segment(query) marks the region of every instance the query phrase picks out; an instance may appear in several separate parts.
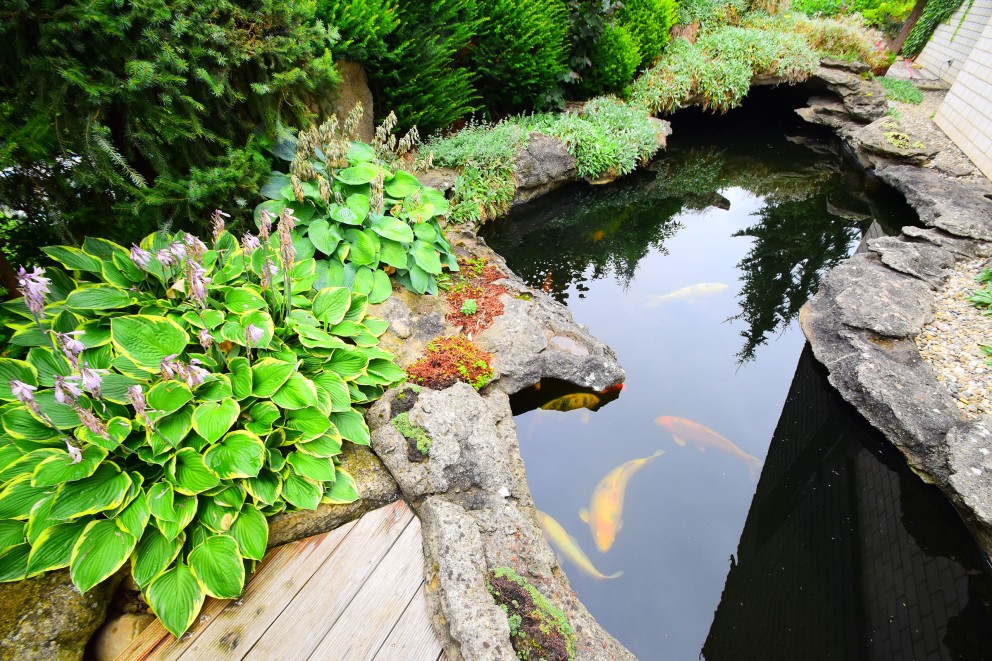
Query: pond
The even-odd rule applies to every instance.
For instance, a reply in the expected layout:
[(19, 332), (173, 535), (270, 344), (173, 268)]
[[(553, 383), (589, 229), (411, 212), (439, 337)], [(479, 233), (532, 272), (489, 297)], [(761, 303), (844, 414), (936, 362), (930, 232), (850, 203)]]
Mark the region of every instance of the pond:
[(567, 305), (577, 321), (614, 348), (628, 375), (622, 389), (604, 393), (582, 392), (569, 384), (546, 382), (512, 398), (522, 453), (537, 509), (548, 516), (546, 528), (571, 537), (588, 562), (557, 542), (562, 563), (576, 591), (596, 619), (641, 659), (805, 659), (982, 658), (959, 640), (968, 625), (991, 630), (988, 566), (950, 507), (906, 469), (902, 460), (831, 390), (806, 349), (796, 316), (826, 270), (858, 248), (863, 236), (891, 232), (917, 219), (904, 201), (840, 156), (836, 139), (803, 123), (788, 106), (802, 101), (794, 92), (760, 91), (741, 109), (720, 117), (687, 110), (675, 115), (668, 150), (646, 171), (606, 187), (577, 186), (530, 204), (484, 229), (482, 235), (520, 277)]

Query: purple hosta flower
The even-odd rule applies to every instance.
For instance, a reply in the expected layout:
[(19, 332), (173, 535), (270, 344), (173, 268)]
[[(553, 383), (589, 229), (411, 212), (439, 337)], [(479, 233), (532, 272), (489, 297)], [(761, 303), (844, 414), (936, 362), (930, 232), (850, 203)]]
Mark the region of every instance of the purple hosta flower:
[(278, 273), (278, 269), (272, 261), (267, 257), (263, 265), (262, 272), (260, 275), (260, 283), (263, 290), (264, 290), (271, 286), (273, 277)]
[(206, 246), (198, 237), (190, 234), (184, 235), (183, 243), (185, 250), (185, 254), (187, 254), (194, 260), (199, 261), (204, 253), (208, 250)]
[(34, 397), (34, 392), (37, 387), (17, 380), (9, 380), (9, 386), (12, 393), (18, 401), (25, 405), (35, 413), (39, 413), (39, 408), (37, 402)]
[(130, 257), (135, 265), (142, 269), (146, 269), (152, 258), (152, 254), (136, 245), (137, 244), (133, 244), (130, 253)]
[(56, 337), (60, 346), (73, 368), (78, 367), (78, 357), (86, 348), (84, 344), (74, 336), (85, 334), (84, 331), (73, 331), (66, 333), (56, 333)]
[(79, 417), (80, 421), (93, 433), (100, 436), (108, 437), (106, 424), (94, 415), (90, 410), (80, 407), (76, 407), (75, 411)]
[(196, 262), (190, 264), (187, 276), (187, 287), (188, 295), (202, 307), (205, 307), (207, 296), (207, 285), (211, 282), (211, 278), (206, 277), (204, 268)]
[(214, 211), (212, 218), (212, 237), (214, 242), (216, 243), (223, 232), (225, 228), (225, 222), (224, 218), (230, 218), (230, 215), (219, 209)]
[(249, 256), (261, 246), (259, 239), (250, 233), (246, 233), (243, 237), (242, 242), (242, 248), (245, 255)]
[(197, 358), (192, 358), (188, 366), (185, 381), (190, 388), (194, 388), (205, 383), (206, 377), (210, 374), (208, 370), (200, 366), (201, 363)]
[(209, 349), (213, 344), (214, 338), (207, 329), (201, 329), (198, 334), (201, 347), (205, 350)]
[(279, 218), (278, 231), (280, 246), (280, 255), (283, 261), (284, 267), (288, 273), (295, 260), (295, 248), (293, 244), (291, 232), (295, 227), (296, 219), (292, 214), (291, 210), (284, 209)]
[(264, 331), (250, 323), (245, 329), (244, 333), (246, 344), (249, 348), (254, 347), (258, 347), (260, 342), (264, 336)]
[(174, 254), (170, 250), (169, 248), (159, 250), (156, 254), (156, 257), (164, 268), (168, 268), (175, 265), (178, 261)]
[(177, 366), (182, 365), (177, 359), (177, 354), (172, 354), (163, 359), (160, 364), (160, 369), (163, 379), (172, 379), (176, 377)]
[(94, 369), (89, 367), (88, 362), (84, 362), (80, 372), (79, 376), (83, 389), (98, 398), (101, 396), (102, 377), (101, 373), (107, 373), (106, 369)]
[(259, 238), (263, 243), (267, 243), (269, 238), (272, 225), (272, 220), (273, 216), (266, 210), (264, 209), (260, 212), (259, 227)]
[(188, 365), (176, 359), (176, 355), (172, 355), (163, 360), (161, 364), (161, 369), (163, 378), (168, 379), (176, 379), (184, 382), (191, 388), (195, 388), (203, 383), (208, 375), (210, 371), (198, 366), (202, 363), (197, 359), (192, 359)]
[(147, 406), (143, 390), (140, 385), (133, 385), (128, 387), (128, 399), (138, 415), (144, 415), (146, 411)]
[(72, 464), (77, 464), (82, 461), (82, 454), (80, 449), (71, 444), (68, 439), (63, 439), (66, 445), (66, 449), (70, 456), (72, 460)]
[(66, 377), (56, 374), (54, 377), (54, 397), (57, 402), (63, 404), (74, 405), (76, 401), (83, 393), (78, 384), (80, 376), (72, 376)]
[(22, 266), (17, 273), (20, 293), (24, 296), (26, 305), (35, 317), (41, 317), (44, 310), (45, 296), (49, 291), (50, 279), (44, 276), (45, 270), (36, 266), (30, 274)]

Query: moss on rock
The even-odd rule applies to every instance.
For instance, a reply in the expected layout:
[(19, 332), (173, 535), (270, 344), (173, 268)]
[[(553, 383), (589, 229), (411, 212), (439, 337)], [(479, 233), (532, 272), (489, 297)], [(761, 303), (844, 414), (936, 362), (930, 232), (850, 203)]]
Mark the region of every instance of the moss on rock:
[(518, 659), (533, 661), (565, 661), (575, 658), (575, 634), (564, 613), (510, 567), (497, 567), (488, 574), (487, 586), (497, 603), (506, 613), (511, 632), (511, 640)]

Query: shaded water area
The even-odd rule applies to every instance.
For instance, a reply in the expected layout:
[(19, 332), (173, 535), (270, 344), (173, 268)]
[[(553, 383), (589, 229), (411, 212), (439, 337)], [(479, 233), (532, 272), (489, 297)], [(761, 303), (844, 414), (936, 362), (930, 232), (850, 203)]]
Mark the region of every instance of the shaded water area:
[[(790, 92), (759, 92), (742, 110), (715, 117), (688, 110), (675, 116), (668, 150), (647, 171), (604, 188), (575, 187), (536, 202), (485, 229), (483, 236), (521, 278), (567, 304), (575, 318), (615, 349), (628, 377), (622, 390), (599, 394), (552, 382), (513, 398), (520, 444), (536, 506), (563, 526), (600, 573), (618, 578), (596, 578), (562, 553), (562, 563), (580, 598), (603, 625), (642, 659), (787, 659), (978, 659), (992, 629), (988, 567), (949, 505), (908, 471), (899, 456), (832, 391), (808, 354), (797, 320), (799, 308), (815, 291), (822, 273), (857, 249), (865, 232), (896, 231), (916, 218), (897, 194), (878, 186), (840, 156), (836, 140), (803, 124), (788, 108)], [(608, 525), (607, 506), (592, 507), (591, 524), (581, 518), (601, 480), (626, 462), (649, 457), (664, 452), (649, 462), (627, 464), (621, 527)]]

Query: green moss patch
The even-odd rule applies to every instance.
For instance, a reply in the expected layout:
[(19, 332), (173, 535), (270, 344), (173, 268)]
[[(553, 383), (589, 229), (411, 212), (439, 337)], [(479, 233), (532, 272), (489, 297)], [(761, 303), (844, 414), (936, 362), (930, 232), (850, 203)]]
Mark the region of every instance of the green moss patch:
[(408, 442), (408, 457), (410, 461), (419, 462), (426, 460), (432, 444), (432, 440), (424, 429), (414, 424), (410, 421), (408, 412), (404, 412), (392, 419), (391, 423), (395, 429), (401, 433)]
[(512, 569), (508, 567), (498, 567), (489, 573), (487, 587), (498, 605), (506, 612), (511, 632), (511, 640), (518, 659), (537, 661), (565, 661), (575, 658), (575, 639), (574, 632), (563, 611), (554, 605), (542, 594)]

